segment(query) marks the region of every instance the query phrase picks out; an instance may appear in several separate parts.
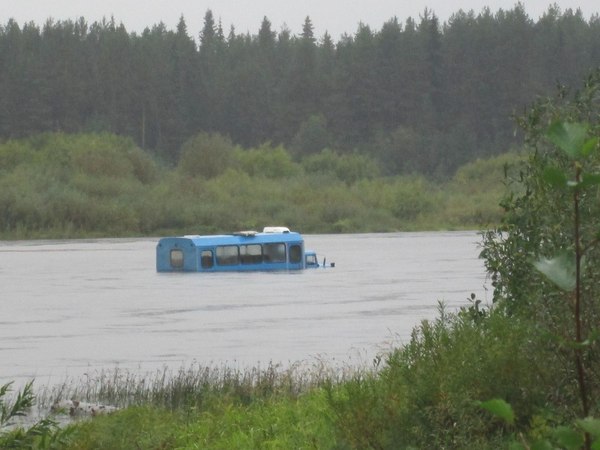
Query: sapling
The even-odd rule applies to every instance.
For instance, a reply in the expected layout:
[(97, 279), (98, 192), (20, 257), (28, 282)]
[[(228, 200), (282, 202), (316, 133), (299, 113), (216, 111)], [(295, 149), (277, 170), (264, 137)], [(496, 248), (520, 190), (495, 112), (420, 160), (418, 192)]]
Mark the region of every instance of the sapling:
[[(584, 192), (600, 185), (600, 173), (591, 173), (584, 170), (586, 159), (590, 158), (593, 152), (598, 150), (599, 142), (598, 137), (590, 137), (590, 128), (587, 124), (558, 121), (552, 124), (546, 132), (547, 139), (565, 154), (570, 163), (572, 174), (556, 166), (549, 166), (544, 169), (542, 176), (543, 180), (559, 192), (568, 191), (572, 202), (573, 235), (570, 248), (562, 249), (548, 258), (539, 258), (532, 261), (534, 267), (559, 289), (572, 304), (573, 318), (573, 341), (570, 346), (573, 350), (581, 408), (581, 418), (576, 423), (577, 429), (583, 431), (583, 435), (573, 428), (561, 426), (555, 429), (553, 435), (555, 441), (564, 448), (578, 449), (583, 446), (587, 450), (600, 448), (600, 421), (589, 417), (591, 400), (588, 385), (586, 361), (583, 353), (592, 344), (594, 333), (583, 328), (583, 275), (586, 253), (597, 244), (600, 230), (586, 243), (582, 234), (581, 203)], [(501, 400), (496, 399), (480, 405), (511, 424), (514, 419), (509, 405)], [(597, 440), (592, 443), (592, 437)]]

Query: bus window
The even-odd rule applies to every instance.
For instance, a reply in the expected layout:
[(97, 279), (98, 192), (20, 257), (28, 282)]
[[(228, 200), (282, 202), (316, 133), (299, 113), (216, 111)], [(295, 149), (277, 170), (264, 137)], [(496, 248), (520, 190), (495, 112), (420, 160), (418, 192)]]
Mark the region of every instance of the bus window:
[(203, 250), (201, 253), (201, 267), (204, 269), (208, 269), (212, 268), (214, 264), (213, 259), (213, 252), (210, 250)]
[(290, 246), (290, 262), (293, 263), (301, 263), (302, 261), (302, 250), (300, 245), (295, 244)]
[(260, 244), (253, 244), (249, 245), (240, 245), (240, 256), (242, 264), (253, 264), (262, 263), (262, 248)]
[(319, 265), (317, 258), (318, 257), (314, 254), (307, 254), (306, 257), (306, 266), (309, 267), (318, 267)]
[(286, 251), (285, 244), (281, 243), (270, 243), (268, 244), (264, 244), (263, 248), (264, 254), (264, 261), (270, 263), (282, 263), (286, 262)]
[(172, 249), (170, 252), (170, 263), (172, 268), (178, 269), (182, 269), (184, 265), (184, 254), (182, 250), (180, 249)]
[(216, 249), (216, 256), (217, 264), (222, 265), (235, 265), (239, 264), (239, 250), (237, 246), (233, 245), (234, 246), (218, 246)]

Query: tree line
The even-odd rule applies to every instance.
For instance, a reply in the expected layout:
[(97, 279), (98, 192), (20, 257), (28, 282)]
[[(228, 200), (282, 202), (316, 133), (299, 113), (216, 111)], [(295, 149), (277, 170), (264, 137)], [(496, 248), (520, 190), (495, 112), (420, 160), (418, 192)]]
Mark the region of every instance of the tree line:
[(7, 239), (119, 236), (203, 234), (230, 232), (241, 229), (261, 229), (265, 224), (282, 223), (307, 233), (326, 232), (361, 232), (427, 229), (474, 229), (497, 224), (502, 216), (496, 201), (504, 190), (502, 175), (505, 165), (516, 165), (523, 157), (517, 154), (506, 154), (461, 166), (453, 177), (444, 182), (435, 183), (420, 175), (381, 176), (376, 161), (362, 154), (339, 154), (327, 149), (296, 161), (284, 147), (267, 144), (254, 148), (241, 148), (219, 134), (200, 133), (183, 144), (179, 163), (172, 168), (159, 165), (152, 156), (138, 147), (131, 138), (105, 133), (44, 133), (27, 138), (10, 140), (0, 145), (0, 237)]
[(416, 173), (446, 177), (467, 161), (504, 152), (515, 142), (511, 117), (539, 96), (554, 91), (556, 84), (578, 85), (591, 69), (600, 65), (600, 16), (584, 19), (581, 12), (550, 7), (538, 21), (532, 21), (519, 3), (511, 10), (458, 11), (443, 25), (432, 11), (425, 10), (418, 20), (392, 18), (376, 31), (361, 23), (355, 33), (342, 36), (336, 44), (328, 33), (315, 37), (310, 17), (306, 18), (301, 35), (294, 35), (285, 27), (277, 33), (266, 16), (255, 34), (238, 34), (233, 26), (226, 32), (208, 9), (197, 40), (189, 33), (183, 15), (174, 31), (160, 23), (147, 28), (141, 34), (131, 33), (114, 19), (88, 24), (85, 19), (47, 22), (41, 27), (32, 22), (20, 25), (11, 18), (0, 30), (0, 140), (20, 138), (48, 131), (72, 133), (105, 131), (132, 138), (139, 147), (170, 163), (178, 163), (183, 143), (200, 132), (219, 133), (246, 149), (264, 144), (283, 145), (297, 157), (305, 157), (327, 148), (337, 153), (361, 153), (376, 159), (386, 174)]

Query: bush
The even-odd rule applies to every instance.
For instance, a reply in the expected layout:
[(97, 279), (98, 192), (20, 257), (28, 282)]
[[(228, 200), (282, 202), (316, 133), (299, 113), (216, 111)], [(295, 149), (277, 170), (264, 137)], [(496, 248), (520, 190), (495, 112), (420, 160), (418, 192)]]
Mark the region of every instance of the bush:
[(200, 176), (209, 179), (220, 175), (228, 168), (232, 165), (235, 148), (230, 139), (217, 134), (211, 134), (202, 132), (186, 141), (182, 147), (181, 154), (178, 165), (178, 169), (184, 174), (191, 177)]
[[(559, 423), (568, 423), (579, 415), (581, 421), (598, 414), (597, 398), (600, 393), (598, 378), (590, 375), (600, 371), (600, 352), (597, 344), (600, 319), (599, 284), (598, 218), (600, 214), (600, 175), (597, 169), (600, 164), (600, 124), (597, 98), (600, 92), (600, 69), (588, 81), (585, 87), (570, 100), (561, 92), (557, 100), (538, 103), (520, 122), (527, 134), (527, 143), (534, 149), (518, 182), (523, 186), (519, 194), (511, 194), (502, 202), (507, 212), (502, 228), (486, 233), (483, 254), (495, 284), (495, 300), (499, 307), (516, 319), (530, 323), (531, 329), (538, 329), (543, 337), (528, 342), (533, 356), (544, 358), (547, 369), (552, 375), (547, 377), (545, 387), (548, 396), (546, 408), (559, 414)], [(585, 431), (585, 448), (590, 450), (592, 433), (589, 427)], [(581, 444), (563, 445), (569, 448), (580, 448), (584, 441), (580, 436)], [(576, 437), (581, 431), (568, 429)], [(581, 122), (591, 118), (593, 123)]]
[(524, 425), (534, 414), (536, 405), (543, 403), (545, 393), (540, 385), (540, 380), (531, 374), (537, 372), (535, 362), (521, 344), (531, 336), (527, 328), (501, 314), (491, 313), (488, 318), (481, 309), (466, 308), (457, 314), (448, 314), (442, 308), (438, 319), (424, 322), (414, 330), (410, 342), (385, 357), (383, 366), (377, 374), (356, 379), (333, 388), (330, 393), (332, 408), (335, 412), (339, 439), (348, 443), (351, 448), (379, 448), (383, 449), (406, 448), (495, 448), (503, 439), (504, 427), (492, 419), (483, 415), (476, 405), (477, 400), (495, 395), (511, 399), (522, 408)]
[(430, 213), (437, 205), (435, 198), (432, 194), (434, 190), (433, 186), (422, 177), (404, 177), (398, 178), (384, 188), (381, 193), (382, 201), (386, 208), (390, 210), (396, 218), (404, 222), (412, 222), (420, 216)]
[(299, 170), (298, 165), (293, 162), (290, 154), (281, 146), (273, 147), (269, 144), (265, 144), (258, 148), (245, 150), (237, 149), (235, 153), (235, 158), (240, 169), (252, 177), (263, 177), (275, 179), (284, 179), (298, 174)]
[(349, 185), (353, 184), (362, 179), (371, 179), (379, 176), (379, 170), (377, 165), (373, 159), (367, 156), (358, 153), (350, 154), (338, 154), (329, 149), (324, 149), (320, 153), (309, 156), (302, 160), (302, 165), (307, 174), (318, 174), (335, 178), (345, 182)]
[(227, 139), (218, 135), (201, 134), (186, 143), (178, 168), (160, 167), (146, 154), (128, 139), (108, 134), (67, 135), (60, 133), (49, 133), (18, 141), (10, 141), (0, 145), (0, 204), (4, 213), (0, 219), (0, 232), (10, 238), (44, 237), (111, 236), (143, 234), (175, 234), (220, 232), (242, 228), (261, 228), (266, 224), (285, 224), (304, 232), (374, 232), (473, 226), (496, 217), (491, 194), (475, 194), (472, 185), (483, 179), (477, 165), (465, 180), (442, 189), (421, 177), (381, 177), (377, 166), (371, 158), (361, 154), (338, 154), (328, 149), (307, 157), (299, 163), (294, 162), (285, 148), (266, 144), (258, 148), (245, 150), (236, 147)]

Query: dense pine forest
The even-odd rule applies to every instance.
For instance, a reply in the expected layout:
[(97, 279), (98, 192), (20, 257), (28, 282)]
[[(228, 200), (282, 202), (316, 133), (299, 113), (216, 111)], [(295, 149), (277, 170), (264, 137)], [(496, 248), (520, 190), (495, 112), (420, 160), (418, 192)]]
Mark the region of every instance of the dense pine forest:
[(0, 29), (0, 143), (45, 132), (82, 133), (107, 132), (128, 137), (155, 158), (176, 165), (185, 142), (202, 132), (223, 135), (244, 149), (266, 144), (283, 146), (298, 160), (327, 149), (339, 154), (365, 154), (379, 163), (383, 175), (416, 174), (446, 179), (466, 162), (503, 153), (516, 144), (512, 114), (519, 113), (539, 96), (554, 92), (557, 85), (578, 86), (591, 69), (600, 65), (600, 16), (585, 20), (581, 13), (550, 7), (542, 17), (534, 22), (519, 3), (512, 10), (457, 12), (445, 23), (440, 23), (434, 12), (425, 10), (418, 20), (391, 18), (377, 31), (364, 24), (335, 43), (329, 35), (315, 36), (310, 18), (306, 18), (301, 35), (294, 35), (284, 27), (278, 32), (266, 16), (255, 33), (238, 34), (233, 27), (226, 31), (210, 10), (205, 13), (203, 28), (197, 36), (190, 34), (183, 15), (175, 31), (160, 23), (147, 27), (141, 34), (131, 33), (114, 19), (88, 24), (85, 19), (21, 24), (9, 19)]

